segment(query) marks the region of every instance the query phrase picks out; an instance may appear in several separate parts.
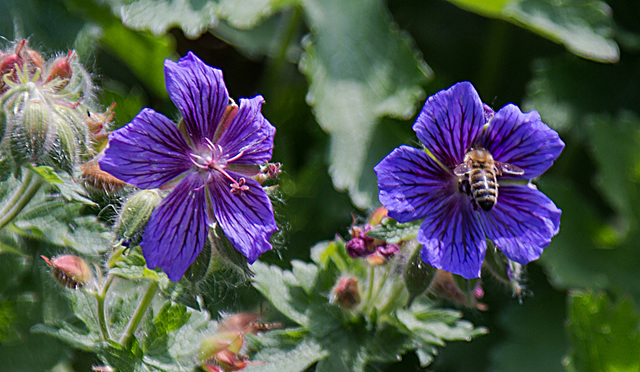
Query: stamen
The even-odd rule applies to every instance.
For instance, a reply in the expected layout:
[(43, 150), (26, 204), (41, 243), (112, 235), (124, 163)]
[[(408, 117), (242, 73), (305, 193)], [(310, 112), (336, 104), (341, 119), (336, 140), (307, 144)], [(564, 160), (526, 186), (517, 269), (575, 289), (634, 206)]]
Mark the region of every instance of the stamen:
[(232, 162), (242, 157), (243, 156), (245, 151), (244, 150), (239, 153), (239, 154), (234, 157), (227, 160), (227, 162)]

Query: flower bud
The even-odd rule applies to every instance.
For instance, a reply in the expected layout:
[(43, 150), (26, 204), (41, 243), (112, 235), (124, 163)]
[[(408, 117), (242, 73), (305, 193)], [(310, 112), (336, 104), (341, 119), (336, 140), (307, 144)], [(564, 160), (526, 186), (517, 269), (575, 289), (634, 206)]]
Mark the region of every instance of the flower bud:
[(21, 52), (28, 40), (22, 39), (16, 46), (14, 53), (3, 54), (0, 60), (0, 93), (5, 91), (10, 88), (5, 84), (5, 75), (9, 75), (8, 79), (12, 81), (17, 81), (17, 71), (24, 63), (24, 59), (21, 55)]
[(388, 216), (388, 210), (384, 207), (379, 207), (373, 212), (369, 218), (368, 223), (369, 225), (374, 226), (379, 225), (382, 221), (382, 220)]
[(235, 371), (243, 369), (250, 364), (246, 357), (240, 355), (244, 340), (242, 333), (238, 332), (223, 332), (211, 337), (205, 338), (201, 343), (198, 355), (202, 368), (208, 371)]
[(350, 278), (343, 278), (345, 277), (339, 279), (337, 283), (332, 290), (331, 299), (331, 303), (336, 303), (340, 306), (345, 309), (350, 310), (357, 306), (361, 301), (361, 299), (358, 287), (358, 280), (352, 277)]
[(61, 89), (65, 87), (68, 83), (72, 76), (73, 72), (70, 62), (72, 58), (76, 57), (75, 51), (69, 51), (66, 57), (59, 58), (54, 61), (49, 67), (47, 77), (45, 81), (47, 83), (55, 79), (59, 79), (59, 83), (55, 85), (57, 89)]
[(70, 289), (77, 289), (82, 287), (90, 281), (92, 276), (91, 272), (86, 262), (82, 258), (71, 255), (63, 255), (49, 259), (44, 256), (40, 257), (52, 268), (54, 276), (59, 283)]
[(19, 164), (25, 162), (37, 162), (52, 146), (55, 135), (55, 124), (54, 124), (51, 110), (48, 104), (39, 98), (30, 98), (24, 105), (20, 116), (17, 117), (18, 122), (14, 125), (11, 144), (12, 155), (15, 161)]
[(128, 184), (116, 178), (110, 174), (101, 170), (96, 160), (82, 164), (80, 167), (82, 174), (80, 178), (81, 183), (85, 189), (87, 191), (91, 194), (102, 195), (106, 195), (119, 194)]
[(145, 228), (153, 211), (161, 202), (162, 198), (158, 192), (154, 190), (140, 190), (129, 197), (121, 209), (114, 231), (117, 238), (125, 241), (130, 245), (136, 245), (140, 243)]
[(477, 286), (479, 282), (475, 280), (467, 280), (461, 277), (442, 270), (437, 270), (429, 288), (433, 293), (450, 301), (459, 306), (470, 307), (474, 307), (480, 310), (486, 309), (486, 305), (477, 302), (476, 296), (478, 292)]

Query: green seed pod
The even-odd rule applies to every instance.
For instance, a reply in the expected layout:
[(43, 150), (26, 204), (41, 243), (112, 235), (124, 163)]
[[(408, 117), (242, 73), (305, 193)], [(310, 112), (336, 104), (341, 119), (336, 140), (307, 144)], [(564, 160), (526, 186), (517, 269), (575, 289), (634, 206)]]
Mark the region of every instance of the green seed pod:
[[(86, 125), (84, 125), (81, 114), (82, 114), (80, 107), (74, 109), (64, 106), (59, 105), (54, 108), (56, 113), (66, 124), (73, 131), (74, 143), (76, 147), (76, 155), (82, 158), (93, 156), (93, 153), (89, 146), (89, 133)], [(88, 158), (83, 160), (89, 160)]]
[(411, 244), (414, 246), (407, 244), (407, 248), (413, 248), (413, 251), (409, 259), (405, 268), (403, 277), (406, 288), (409, 294), (409, 298), (405, 307), (410, 307), (412, 303), (417, 297), (425, 292), (431, 283), (437, 271), (437, 270), (422, 260), (421, 253), (421, 245), (415, 244)]
[(20, 116), (17, 116), (12, 133), (11, 145), (12, 155), (18, 164), (26, 161), (38, 163), (41, 157), (52, 147), (55, 136), (55, 126), (52, 113), (48, 104), (37, 98), (32, 98), (26, 102)]
[(74, 133), (70, 126), (64, 121), (56, 117), (56, 137), (53, 145), (47, 154), (46, 163), (49, 164), (55, 168), (59, 168), (71, 175), (76, 162), (78, 150)]
[(158, 192), (154, 190), (140, 190), (129, 197), (129, 198), (124, 204), (118, 218), (115, 228), (116, 237), (129, 243), (129, 246), (134, 246), (140, 243), (145, 228), (153, 211), (160, 203), (163, 199)]

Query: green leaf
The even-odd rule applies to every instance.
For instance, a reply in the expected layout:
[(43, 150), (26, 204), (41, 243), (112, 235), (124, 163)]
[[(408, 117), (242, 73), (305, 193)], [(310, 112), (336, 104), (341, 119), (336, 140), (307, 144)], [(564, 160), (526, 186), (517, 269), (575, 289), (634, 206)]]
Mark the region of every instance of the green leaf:
[(407, 119), (412, 115), (419, 100), (424, 97), (424, 92), (420, 85), (425, 83), (430, 75), (430, 70), (414, 48), (411, 39), (391, 22), (389, 13), (382, 0), (355, 0), (346, 2), (339, 0), (307, 0), (302, 3), (311, 33), (304, 47), (306, 52), (300, 63), (300, 69), (306, 75), (311, 85), (306, 99), (313, 108), (320, 126), (331, 135), (330, 160), (330, 171), (334, 184), (338, 189), (347, 190), (356, 206), (365, 207), (372, 206), (378, 193), (372, 168), (365, 168), (368, 153), (371, 147), (374, 131), (381, 118), (385, 116)]
[(448, 0), (462, 8), (486, 16), (505, 20), (527, 29), (555, 42), (562, 44), (571, 52), (584, 58), (602, 62), (617, 62), (619, 58), (619, 49), (617, 44), (613, 39), (613, 24), (611, 8), (604, 1), (594, 0), (570, 0), (566, 1), (546, 0), (494, 0), (481, 2), (470, 0)]
[(586, 126), (587, 139), (589, 143), (598, 168), (598, 176), (595, 181), (597, 187), (603, 196), (618, 213), (626, 219), (624, 224), (626, 229), (632, 229), (640, 227), (640, 189), (640, 159), (633, 156), (640, 147), (640, 118), (632, 112), (621, 112), (616, 119), (606, 115), (595, 116)]
[(419, 230), (422, 220), (414, 221), (406, 223), (400, 223), (390, 218), (385, 218), (382, 223), (376, 226), (367, 232), (367, 236), (377, 239), (383, 240), (388, 243), (395, 244), (415, 238)]
[(570, 369), (580, 371), (640, 371), (640, 345), (639, 316), (632, 302), (628, 299), (612, 302), (605, 294), (596, 294), (589, 292), (577, 292), (570, 297), (569, 321), (567, 329), (572, 341), (572, 349), (568, 365)]
[(176, 26), (180, 27), (188, 38), (196, 38), (206, 31), (208, 27), (214, 26), (217, 22), (216, 10), (216, 2), (208, 0), (102, 0), (102, 2), (109, 4), (114, 14), (121, 15), (123, 24), (135, 30), (149, 30), (157, 35), (162, 35), (170, 28)]
[(598, 0), (571, 0), (559, 2), (554, 0), (524, 0), (509, 2), (503, 12), (506, 19), (518, 24), (551, 40), (562, 44), (571, 52), (579, 56), (601, 62), (617, 62), (619, 58), (619, 47), (613, 39), (612, 20), (612, 11), (606, 3)]
[(82, 216), (80, 212), (81, 204), (70, 204), (61, 200), (54, 200), (30, 203), (14, 223), (21, 234), (49, 242), (61, 246), (68, 247), (80, 253), (87, 255), (98, 255), (111, 247), (108, 231), (94, 216)]
[(243, 1), (231, 0), (220, 0), (217, 11), (219, 16), (227, 20), (233, 25), (238, 28), (245, 29), (253, 28), (257, 24), (263, 19), (284, 8), (298, 4), (301, 0), (247, 0)]
[(264, 295), (273, 305), (278, 310), (292, 320), (303, 326), (307, 324), (310, 320), (306, 312), (307, 311), (306, 300), (307, 295), (302, 289), (299, 282), (291, 272), (283, 270), (275, 266), (270, 266), (257, 261), (251, 266), (255, 273), (253, 280), (254, 287)]
[[(273, 334), (276, 332), (270, 332), (266, 334), (255, 336), (248, 335), (247, 339), (257, 337), (260, 341), (258, 342), (266, 342), (262, 338), (269, 338), (273, 339), (269, 343), (282, 346), (278, 348), (262, 348), (259, 352), (252, 356), (252, 360), (258, 364), (249, 365), (244, 371), (249, 372), (269, 372), (292, 371), (303, 371), (307, 369), (314, 363), (326, 357), (329, 354), (313, 339), (307, 338), (298, 341), (299, 343), (290, 344), (277, 337), (282, 334)], [(259, 362), (267, 362), (263, 364)]]

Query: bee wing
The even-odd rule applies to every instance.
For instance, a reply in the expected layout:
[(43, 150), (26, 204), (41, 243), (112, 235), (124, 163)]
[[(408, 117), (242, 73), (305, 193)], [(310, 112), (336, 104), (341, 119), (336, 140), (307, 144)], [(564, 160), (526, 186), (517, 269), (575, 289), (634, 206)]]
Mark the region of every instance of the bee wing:
[(466, 162), (463, 162), (454, 168), (453, 173), (457, 176), (462, 176), (468, 173), (472, 170), (472, 168), (470, 164)]
[(521, 168), (512, 164), (496, 161), (495, 164), (499, 172), (506, 175), (523, 175), (525, 171)]

